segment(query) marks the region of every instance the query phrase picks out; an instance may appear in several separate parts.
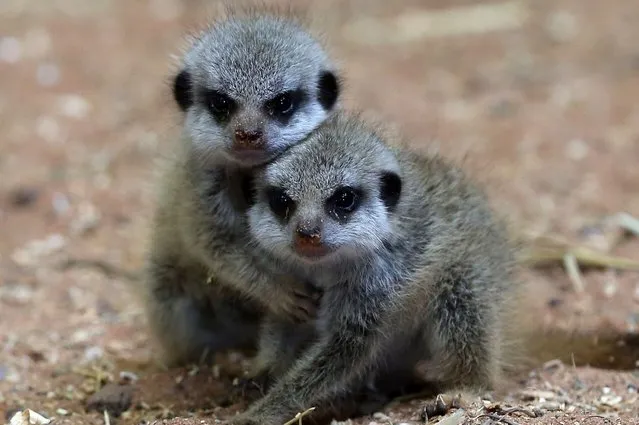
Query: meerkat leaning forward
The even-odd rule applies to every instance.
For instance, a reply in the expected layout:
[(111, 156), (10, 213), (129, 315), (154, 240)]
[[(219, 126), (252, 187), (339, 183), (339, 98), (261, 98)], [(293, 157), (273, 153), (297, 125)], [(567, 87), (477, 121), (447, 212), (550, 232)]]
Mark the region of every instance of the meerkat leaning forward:
[(235, 13), (215, 23), (197, 37), (184, 56), (183, 64), (173, 81), (173, 97), (184, 114), (183, 135), (162, 167), (143, 288), (150, 326), (163, 351), (165, 364), (172, 365), (197, 360), (204, 354), (232, 348), (249, 347), (256, 345), (259, 320), (265, 310), (283, 320), (305, 320), (314, 315), (318, 297), (312, 287), (277, 273), (263, 273), (264, 258), (249, 255), (246, 216), (241, 212), (252, 170), (273, 159), (302, 140), (336, 110), (340, 91), (340, 81), (334, 66), (319, 41), (291, 16), (257, 11)]
[[(576, 353), (580, 363), (628, 369), (636, 366), (639, 359), (639, 337), (620, 334), (573, 334), (545, 332), (529, 322), (522, 297), (523, 284), (516, 278), (515, 253), (502, 220), (493, 212), (482, 189), (472, 182), (461, 169), (441, 157), (422, 155), (385, 142), (385, 137), (355, 115), (340, 112), (331, 117), (303, 143), (292, 148), (257, 173), (255, 198), (248, 212), (253, 248), (275, 267), (305, 277), (324, 290), (316, 321), (292, 325), (270, 314), (263, 324), (257, 366), (274, 381), (265, 396), (252, 405), (248, 411), (230, 420), (233, 425), (285, 423), (297, 413), (316, 406), (316, 413), (353, 412), (352, 401), (372, 402), (421, 387), (437, 392), (459, 391), (472, 394), (501, 387), (503, 374), (521, 371), (538, 360), (569, 359)], [(600, 345), (592, 339), (601, 336)]]
[[(229, 421), (234, 424), (280, 424), (311, 406), (331, 406), (366, 388), (373, 380), (398, 385), (408, 384), (417, 363), (429, 362), (427, 379), (442, 389), (454, 387), (477, 389), (490, 388), (499, 376), (504, 315), (511, 294), (517, 285), (511, 274), (514, 259), (504, 229), (494, 215), (482, 191), (468, 180), (462, 171), (438, 157), (429, 157), (392, 147), (356, 116), (340, 112), (325, 122), (303, 143), (292, 148), (257, 174), (255, 203), (249, 208), (250, 233), (257, 247), (273, 264), (309, 279), (324, 291), (315, 327), (293, 328), (273, 317), (264, 326), (261, 365), (280, 375), (265, 396), (252, 405), (247, 412)], [(307, 336), (300, 339), (301, 352), (264, 359), (264, 352), (281, 353), (287, 342), (271, 340), (297, 334), (295, 329)], [(280, 364), (293, 359), (292, 365)]]

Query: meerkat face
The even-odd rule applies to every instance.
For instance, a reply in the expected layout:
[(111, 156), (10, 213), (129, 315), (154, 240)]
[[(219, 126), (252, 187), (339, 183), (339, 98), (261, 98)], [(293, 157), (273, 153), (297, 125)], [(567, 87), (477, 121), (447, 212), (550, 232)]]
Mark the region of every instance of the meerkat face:
[(285, 19), (264, 16), (247, 19), (233, 19), (219, 23), (199, 39), (185, 57), (185, 66), (174, 79), (173, 90), (175, 101), (186, 114), (186, 127), (196, 148), (204, 155), (221, 153), (231, 160), (246, 166), (258, 165), (269, 161), (303, 139), (335, 110), (340, 91), (340, 82), (320, 44), (299, 26)]
[(359, 258), (380, 248), (393, 232), (392, 215), (400, 199), (402, 183), (395, 158), (387, 148), (373, 135), (358, 124), (340, 119), (322, 127), (304, 143), (293, 148), (265, 168), (257, 183), (257, 199), (249, 211), (250, 232), (254, 241), (277, 257), (317, 264)]

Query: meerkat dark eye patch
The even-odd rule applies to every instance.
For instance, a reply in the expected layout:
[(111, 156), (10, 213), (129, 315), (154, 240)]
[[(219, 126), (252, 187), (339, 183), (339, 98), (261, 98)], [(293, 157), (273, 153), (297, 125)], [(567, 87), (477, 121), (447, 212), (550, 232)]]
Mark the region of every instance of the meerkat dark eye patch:
[(328, 71), (324, 71), (319, 75), (318, 88), (318, 100), (319, 102), (325, 110), (331, 110), (334, 106), (340, 94), (341, 89), (339, 80), (333, 72)]
[(216, 90), (207, 90), (204, 94), (204, 100), (207, 107), (215, 119), (220, 122), (226, 121), (237, 109), (237, 103), (227, 95)]
[(266, 191), (266, 195), (269, 206), (273, 213), (281, 220), (287, 221), (292, 213), (295, 211), (296, 204), (294, 200), (287, 195), (284, 189), (276, 187), (269, 187)]
[(395, 208), (400, 198), (402, 187), (402, 180), (396, 173), (390, 172), (384, 172), (380, 178), (380, 197), (388, 210), (391, 211)]
[(269, 115), (282, 122), (286, 123), (299, 107), (305, 99), (305, 93), (300, 89), (296, 90), (286, 91), (279, 94), (273, 98), (265, 102), (264, 106), (266, 111)]
[(186, 70), (182, 70), (174, 77), (172, 90), (174, 99), (179, 107), (183, 112), (187, 110), (193, 103), (192, 84), (190, 73)]
[(327, 201), (325, 206), (327, 213), (338, 221), (343, 222), (360, 206), (363, 193), (360, 189), (353, 188), (348, 186), (337, 188), (335, 191)]

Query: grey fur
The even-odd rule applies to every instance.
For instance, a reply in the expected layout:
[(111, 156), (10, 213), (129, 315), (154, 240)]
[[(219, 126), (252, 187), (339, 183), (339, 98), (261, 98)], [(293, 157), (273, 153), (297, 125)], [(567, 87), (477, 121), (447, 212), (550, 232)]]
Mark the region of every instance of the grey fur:
[[(324, 290), (313, 342), (289, 365), (278, 365), (274, 370), (285, 370), (267, 394), (245, 413), (230, 421), (234, 424), (280, 424), (309, 407), (332, 406), (375, 382), (399, 386), (409, 383), (415, 367), (419, 364), (427, 380), (439, 390), (462, 389), (479, 390), (492, 387), (500, 376), (502, 315), (517, 284), (512, 275), (513, 258), (505, 230), (495, 217), (482, 192), (456, 167), (437, 156), (421, 156), (408, 150), (389, 146), (359, 118), (341, 113), (327, 121), (303, 143), (291, 149), (265, 168), (258, 178), (257, 201), (249, 210), (250, 229), (257, 250), (277, 261), (276, 266), (307, 277)], [(320, 223), (322, 240), (334, 252), (314, 261), (300, 258), (291, 247), (297, 224), (306, 222)], [(359, 187), (365, 191), (361, 207), (341, 223), (326, 213), (325, 201), (336, 188), (344, 185)], [(271, 186), (284, 188), (297, 205), (286, 221), (272, 214), (264, 192)], [(401, 178), (402, 188), (398, 203), (389, 208), (380, 197), (380, 178), (385, 172), (395, 173)], [(267, 345), (269, 336), (277, 335), (277, 321), (271, 320), (264, 331), (262, 345)], [(279, 334), (293, 334), (291, 330)]]
[[(253, 169), (301, 140), (330, 114), (334, 106), (324, 110), (317, 97), (319, 72), (333, 69), (321, 46), (298, 24), (287, 18), (256, 12), (219, 21), (199, 36), (185, 56), (183, 69), (175, 79), (174, 93), (176, 101), (185, 114), (183, 136), (162, 168), (142, 291), (145, 298), (150, 328), (161, 346), (165, 363), (174, 365), (198, 360), (204, 354), (234, 348), (256, 347), (260, 322), (265, 310), (284, 320), (305, 320), (315, 314), (317, 294), (305, 283), (277, 273), (266, 274), (264, 260), (247, 252), (247, 221), (238, 200), (246, 200), (239, 177), (252, 175)], [(293, 87), (308, 91), (307, 103), (285, 124), (271, 122), (256, 107), (275, 92)], [(266, 133), (263, 156), (241, 160), (229, 153), (234, 131), (240, 125), (263, 125)], [(223, 90), (236, 99), (239, 105), (238, 114), (224, 124), (215, 121), (200, 98), (203, 89)]]
[[(321, 123), (331, 113), (332, 107), (326, 109), (319, 100), (320, 92), (319, 77), (324, 72), (336, 73), (334, 67), (320, 43), (295, 21), (275, 15), (248, 14), (219, 22), (199, 37), (184, 58), (184, 69), (191, 75), (193, 103), (187, 110), (185, 128), (197, 152), (202, 156), (220, 158), (220, 153), (225, 154), (223, 159), (239, 162), (243, 165), (255, 165), (273, 159), (288, 147), (297, 143)], [(263, 110), (263, 104), (281, 92), (301, 90), (306, 99), (303, 105), (285, 126), (271, 118)], [(262, 130), (266, 140), (265, 154), (255, 159), (239, 158), (233, 154), (232, 146), (233, 134), (237, 128)], [(212, 116), (203, 97), (203, 89), (217, 90), (227, 95), (239, 104), (239, 109), (228, 123), (220, 124)]]

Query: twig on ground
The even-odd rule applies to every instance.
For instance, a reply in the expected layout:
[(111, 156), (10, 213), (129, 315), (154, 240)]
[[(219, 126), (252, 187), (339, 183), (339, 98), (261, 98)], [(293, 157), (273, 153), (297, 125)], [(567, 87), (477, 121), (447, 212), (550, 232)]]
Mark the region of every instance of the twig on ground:
[(500, 422), (504, 423), (508, 425), (520, 425), (520, 424), (507, 418), (506, 417), (495, 414), (482, 414), (477, 416), (470, 419), (475, 420), (483, 418), (488, 418), (496, 422)]
[(296, 421), (300, 425), (302, 424), (302, 418), (306, 416), (316, 409), (315, 407), (311, 407), (305, 411), (296, 414), (295, 417), (283, 424), (284, 425), (293, 425)]
[(81, 268), (96, 269), (108, 277), (125, 279), (131, 281), (135, 281), (140, 279), (140, 275), (138, 273), (132, 272), (114, 265), (102, 260), (92, 259), (76, 259), (70, 258), (58, 265), (59, 270), (65, 270), (73, 268)]
[(628, 232), (632, 233), (639, 238), (639, 220), (628, 213), (623, 212), (615, 215), (612, 219), (618, 226), (622, 228)]
[(585, 291), (585, 285), (580, 272), (579, 265), (575, 256), (571, 253), (567, 253), (563, 258), (563, 264), (566, 271), (576, 293), (580, 294)]
[(520, 264), (530, 267), (544, 267), (559, 264), (565, 262), (566, 255), (571, 255), (580, 266), (599, 268), (609, 268), (639, 271), (639, 261), (604, 254), (583, 246), (574, 245), (561, 238), (553, 236), (541, 236), (534, 238), (526, 238), (525, 243), (525, 248), (519, 256), (518, 260)]
[(521, 413), (529, 417), (533, 418), (537, 418), (543, 415), (542, 413), (534, 410), (527, 409), (523, 407), (514, 407), (506, 409), (501, 409), (503, 408), (499, 407), (491, 410), (490, 409), (491, 413), (502, 415), (509, 415), (513, 413)]

